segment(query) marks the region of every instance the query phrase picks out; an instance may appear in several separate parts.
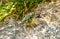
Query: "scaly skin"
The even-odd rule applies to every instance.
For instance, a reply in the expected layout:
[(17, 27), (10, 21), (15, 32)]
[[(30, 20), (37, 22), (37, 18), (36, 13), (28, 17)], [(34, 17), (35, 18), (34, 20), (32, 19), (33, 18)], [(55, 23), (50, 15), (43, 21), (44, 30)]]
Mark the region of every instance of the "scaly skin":
[(22, 23), (27, 20), (31, 18), (35, 15), (34, 12), (31, 12), (27, 14), (19, 23), (19, 24)]

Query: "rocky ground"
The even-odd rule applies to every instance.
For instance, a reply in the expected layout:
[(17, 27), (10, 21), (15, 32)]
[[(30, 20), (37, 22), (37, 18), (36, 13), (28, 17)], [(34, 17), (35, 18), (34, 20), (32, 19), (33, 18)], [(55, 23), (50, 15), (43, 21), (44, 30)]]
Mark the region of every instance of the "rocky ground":
[(48, 4), (42, 4), (44, 3), (40, 4), (39, 5), (34, 11), (35, 13), (36, 14), (34, 18), (35, 20), (35, 25), (34, 26), (36, 27), (31, 28), (27, 28), (27, 29), (22, 25), (17, 22), (13, 21), (15, 20), (11, 18), (6, 20), (5, 21), (3, 25), (1, 25), (3, 23), (0, 23), (0, 35), (0, 39), (60, 39), (60, 4), (58, 0), (56, 3), (52, 2)]

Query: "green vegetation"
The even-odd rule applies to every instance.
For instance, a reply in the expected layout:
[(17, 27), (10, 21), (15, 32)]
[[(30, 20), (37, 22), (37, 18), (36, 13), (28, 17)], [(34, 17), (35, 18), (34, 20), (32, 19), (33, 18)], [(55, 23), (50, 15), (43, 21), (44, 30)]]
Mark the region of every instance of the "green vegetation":
[(15, 20), (20, 20), (22, 24), (29, 27), (30, 26), (31, 28), (34, 24), (35, 23), (34, 16), (35, 15), (34, 10), (38, 5), (38, 4), (43, 3), (48, 3), (52, 1), (50, 0), (2, 0), (0, 3), (0, 23), (2, 20), (3, 22), (5, 18), (9, 16), (14, 17)]
[[(29, 13), (27, 12), (31, 12), (35, 9), (34, 8), (38, 7), (36, 6), (42, 2), (45, 2), (47, 0), (8, 0), (8, 2), (7, 3), (3, 2), (5, 3), (2, 2), (1, 6), (0, 4), (0, 21), (1, 21), (5, 18), (9, 16), (14, 16), (16, 19), (21, 18), (23, 18), (25, 14)], [(2, 0), (4, 1), (6, 0)], [(22, 16), (23, 17), (21, 17), (21, 16)]]

